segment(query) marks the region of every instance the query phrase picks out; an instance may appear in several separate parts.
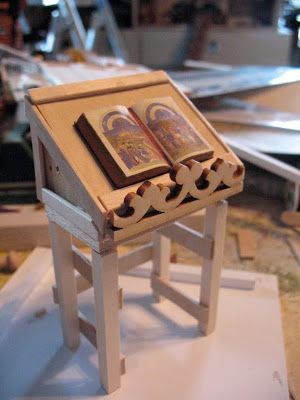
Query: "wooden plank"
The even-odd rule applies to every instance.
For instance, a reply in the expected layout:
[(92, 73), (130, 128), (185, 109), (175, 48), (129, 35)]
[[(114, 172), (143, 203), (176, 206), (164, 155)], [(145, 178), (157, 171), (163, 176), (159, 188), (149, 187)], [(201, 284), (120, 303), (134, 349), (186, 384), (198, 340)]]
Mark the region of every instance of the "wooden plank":
[(208, 319), (204, 322), (200, 321), (199, 324), (200, 329), (207, 335), (213, 332), (215, 328), (218, 302), (221, 273), (221, 269), (223, 261), (223, 256), (225, 237), (227, 209), (227, 201), (221, 201), (213, 205), (207, 207), (204, 232), (205, 236), (209, 236), (214, 238), (214, 247), (212, 259), (204, 259), (202, 267), (201, 282), (200, 303), (208, 308)]
[(80, 342), (79, 332), (78, 309), (75, 273), (73, 265), (71, 238), (70, 234), (65, 231), (59, 226), (53, 222), (49, 222), (49, 226), (52, 248), (53, 259), (56, 283), (58, 294), (60, 312), (62, 329), (65, 343), (68, 348), (73, 349), (77, 348)]
[[(92, 286), (85, 278), (78, 273), (75, 273), (76, 286), (76, 290), (77, 294), (79, 294), (91, 288)], [(59, 304), (57, 286), (53, 285), (52, 290), (53, 300), (55, 304)]]
[[(75, 274), (77, 295), (83, 292), (92, 288), (92, 286), (84, 277), (79, 274)], [(118, 292), (118, 301), (119, 309), (122, 309), (123, 305), (123, 289), (119, 287)], [(53, 286), (52, 289), (53, 296), (53, 300), (55, 304), (59, 304), (58, 294), (56, 286)]]
[[(157, 276), (165, 281), (169, 280), (170, 259), (171, 255), (171, 241), (168, 237), (161, 235), (158, 231), (152, 233), (153, 245), (153, 275)], [(157, 302), (164, 300), (164, 297), (160, 295), (159, 290), (158, 292), (153, 289), (153, 293), (154, 297)]]
[(97, 348), (96, 333), (96, 329), (94, 325), (86, 319), (84, 315), (81, 313), (79, 313), (79, 327), (81, 334), (83, 334), (95, 348)]
[(158, 293), (174, 303), (199, 321), (207, 321), (208, 311), (207, 307), (198, 303), (181, 293), (180, 291), (173, 287), (164, 280), (153, 273), (151, 276), (151, 286), (154, 292)]
[(88, 258), (88, 257), (83, 254), (79, 249), (74, 246), (72, 246), (74, 267), (80, 274), (82, 276), (89, 282), (91, 286), (93, 285), (92, 272), (92, 267), (91, 262)]
[(98, 357), (100, 377), (101, 384), (108, 394), (120, 387), (120, 342), (119, 319), (118, 312), (119, 308), (118, 299), (118, 270), (117, 255), (116, 251), (100, 255), (98, 252), (92, 251), (92, 258), (95, 306)]
[(300, 211), (286, 211), (281, 214), (281, 221), (287, 225), (291, 226), (300, 227)]
[(290, 237), (286, 239), (287, 240), (294, 255), (296, 259), (300, 266), (300, 240), (298, 238)]
[[(254, 290), (256, 282), (254, 273), (250, 272), (223, 269), (221, 272), (220, 288), (227, 288), (239, 290)], [(193, 266), (185, 265), (185, 273), (179, 272), (182, 268), (177, 266), (179, 264), (171, 264), (170, 273), (170, 281), (181, 283), (186, 283), (201, 284), (201, 269), (203, 268), (198, 269)], [(151, 276), (153, 266), (151, 262), (150, 262), (132, 271), (128, 271), (127, 275), (135, 277), (140, 277), (148, 279), (152, 277)]]
[(13, 250), (24, 250), (33, 249), (38, 246), (43, 247), (50, 247), (50, 242), (48, 226), (48, 221), (44, 210), (35, 210), (34, 205), (23, 206), (18, 206), (18, 212), (10, 213), (2, 213), (0, 219), (0, 251)]
[(127, 76), (121, 76), (117, 78), (110, 78), (67, 84), (41, 88), (29, 89), (28, 93), (31, 101), (35, 104), (40, 104), (80, 98), (106, 94), (122, 91), (136, 89), (168, 82), (169, 79), (166, 73), (162, 71), (155, 71), (147, 74), (139, 74)]
[(160, 233), (190, 250), (199, 255), (209, 259), (212, 257), (213, 245), (214, 242), (212, 238), (205, 237), (202, 233), (196, 231), (178, 222), (174, 222), (173, 224), (167, 226), (160, 229), (159, 230)]
[(123, 274), (130, 270), (131, 269), (136, 267), (142, 264), (151, 259), (152, 259), (153, 247), (153, 243), (149, 243), (120, 256), (118, 262), (118, 266), (119, 274)]
[(14, 321), (18, 311), (25, 301), (46, 276), (48, 273), (52, 264), (51, 250), (46, 248), (36, 247), (30, 254), (19, 268), (0, 291), (0, 324), (1, 328), (0, 333), (0, 343), (7, 333), (10, 326)]
[(100, 250), (100, 245), (98, 239), (97, 241), (93, 239), (88, 235), (83, 232), (78, 226), (73, 225), (70, 221), (66, 219), (55, 211), (50, 208), (47, 205), (45, 208), (47, 216), (50, 222), (53, 222), (57, 224), (70, 233), (70, 234), (78, 239), (83, 242), (90, 247), (95, 250), (98, 251)]
[(96, 227), (93, 223), (92, 218), (85, 212), (64, 199), (50, 190), (43, 188), (42, 191), (42, 200), (47, 206), (55, 211), (75, 226), (79, 228), (86, 234), (96, 241), (99, 240), (99, 233)]
[(33, 122), (30, 127), (31, 139), (33, 151), (34, 164), (35, 178), (37, 198), (42, 202), (42, 188), (46, 186), (46, 181), (45, 166), (44, 159), (43, 146), (37, 134), (38, 127)]
[[(79, 323), (80, 331), (89, 341), (97, 350), (97, 342), (96, 337), (97, 335), (95, 326), (90, 322), (87, 319), (82, 313), (79, 313)], [(126, 369), (125, 360), (126, 362), (124, 355), (120, 354), (120, 374), (123, 375), (126, 373)]]
[(254, 259), (256, 255), (257, 248), (258, 242), (258, 234), (254, 230), (248, 229), (238, 229), (237, 234), (238, 247), (238, 251), (240, 259)]

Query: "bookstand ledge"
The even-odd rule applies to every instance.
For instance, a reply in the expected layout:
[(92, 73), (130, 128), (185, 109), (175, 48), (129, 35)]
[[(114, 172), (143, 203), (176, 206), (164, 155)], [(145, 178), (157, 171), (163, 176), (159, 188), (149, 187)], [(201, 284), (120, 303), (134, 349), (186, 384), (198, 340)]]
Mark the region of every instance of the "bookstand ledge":
[[(153, 259), (153, 271), (150, 282), (155, 296), (159, 302), (164, 298), (173, 302), (195, 318), (201, 330), (207, 334), (211, 333), (215, 327), (221, 266), (223, 255), (227, 204), (225, 199), (241, 191), (243, 186), (244, 170), (242, 163), (222, 141), (200, 113), (173, 84), (164, 72), (153, 72), (140, 75), (30, 90), (26, 103), (26, 110), (30, 122), (38, 198), (44, 203), (49, 221), (56, 282), (53, 289), (54, 301), (59, 304), (64, 342), (71, 349), (76, 349), (82, 333), (97, 349), (99, 360), (99, 378), (102, 385), (109, 394), (120, 387), (121, 375), (125, 370), (125, 358), (120, 355), (119, 310), (122, 306), (122, 290), (118, 286), (118, 275), (149, 260)], [(215, 153), (212, 159), (201, 162), (188, 161), (186, 165), (176, 164), (171, 173), (152, 178), (145, 182), (117, 189), (112, 184), (74, 128), (74, 123), (82, 113), (94, 108), (122, 104), (128, 107), (144, 98), (170, 96), (178, 105), (186, 117), (203, 136)], [(200, 301), (191, 300), (169, 283), (170, 244), (172, 239), (203, 257)], [(96, 323), (95, 327), (79, 312), (77, 295), (90, 287), (94, 288)], [(121, 257), (117, 256), (117, 245), (147, 232), (153, 232), (153, 241)], [(202, 208), (206, 209), (204, 233), (197, 232), (179, 223), (179, 219)], [(92, 249), (91, 260), (72, 244), (72, 235)]]

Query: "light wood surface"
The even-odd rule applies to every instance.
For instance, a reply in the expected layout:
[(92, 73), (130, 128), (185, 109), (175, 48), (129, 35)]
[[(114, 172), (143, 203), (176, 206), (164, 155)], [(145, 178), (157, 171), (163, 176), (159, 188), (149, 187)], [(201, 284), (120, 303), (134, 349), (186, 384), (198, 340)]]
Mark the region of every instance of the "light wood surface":
[(163, 235), (166, 236), (199, 255), (209, 259), (212, 257), (213, 249), (214, 242), (212, 238), (206, 237), (201, 233), (182, 224), (178, 222), (172, 224), (162, 228), (158, 231)]
[(100, 255), (98, 252), (92, 251), (92, 264), (95, 305), (96, 326), (98, 355), (100, 382), (108, 394), (120, 387), (120, 356), (119, 319), (118, 312), (119, 308), (118, 299), (118, 272), (117, 255), (116, 251)]
[(250, 229), (240, 229), (237, 231), (237, 235), (238, 247), (239, 256), (242, 260), (245, 259), (255, 259), (258, 243), (259, 237), (257, 233), (254, 231)]
[[(171, 251), (171, 240), (167, 237), (156, 231), (152, 233), (153, 247), (153, 275), (161, 278), (166, 281), (169, 280), (169, 274)], [(160, 295), (160, 292), (155, 290), (155, 284), (151, 281), (154, 297), (157, 302), (163, 301), (164, 297)]]
[(49, 222), (49, 226), (52, 248), (55, 275), (61, 318), (61, 323), (65, 345), (72, 350), (76, 349), (80, 343), (79, 332), (78, 310), (75, 274), (73, 266), (71, 235), (53, 222)]
[(154, 292), (158, 293), (162, 295), (181, 308), (189, 314), (199, 321), (206, 321), (208, 314), (208, 308), (205, 306), (198, 303), (184, 294), (174, 287), (169, 285), (164, 279), (160, 277), (155, 274), (152, 274), (151, 279), (151, 286)]
[(227, 211), (227, 201), (221, 201), (208, 207), (206, 213), (204, 235), (215, 239), (212, 259), (204, 259), (202, 267), (200, 300), (200, 304), (208, 307), (208, 313), (206, 323), (199, 322), (200, 329), (204, 331), (206, 334), (210, 334), (215, 329), (220, 281), (221, 275), (221, 269), (223, 261), (223, 256), (225, 236)]

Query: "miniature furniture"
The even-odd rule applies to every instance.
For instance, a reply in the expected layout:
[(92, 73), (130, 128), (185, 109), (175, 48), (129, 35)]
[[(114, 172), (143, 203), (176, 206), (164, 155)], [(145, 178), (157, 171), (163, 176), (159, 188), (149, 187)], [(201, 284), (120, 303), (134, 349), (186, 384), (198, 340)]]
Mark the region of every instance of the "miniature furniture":
[[(215, 327), (220, 275), (224, 243), (227, 204), (224, 199), (241, 191), (243, 186), (244, 170), (242, 163), (222, 141), (204, 118), (162, 71), (139, 75), (35, 89), (30, 90), (26, 100), (26, 109), (31, 128), (38, 198), (44, 203), (49, 221), (56, 281), (56, 285), (53, 289), (54, 300), (59, 303), (64, 342), (71, 349), (75, 349), (79, 344), (81, 332), (97, 348), (99, 359), (99, 375), (101, 384), (109, 394), (120, 387), (120, 377), (125, 369), (124, 357), (120, 355), (119, 321), (118, 312), (122, 305), (122, 290), (118, 286), (118, 275), (148, 260), (153, 259), (153, 269), (151, 284), (155, 297), (159, 301), (165, 298), (175, 303), (197, 320), (201, 330), (209, 335)], [(120, 189), (115, 189), (73, 126), (80, 114), (90, 109), (118, 104), (130, 105), (143, 98), (171, 96), (181, 108), (185, 115), (201, 133), (214, 150), (214, 158), (203, 162), (191, 162), (176, 167), (169, 173)], [(171, 240), (175, 240), (203, 257), (201, 293), (199, 302), (192, 300), (173, 287), (168, 280)], [(78, 311), (77, 294), (92, 286), (94, 290), (96, 326), (94, 326)], [(117, 256), (117, 245), (148, 232), (153, 232), (153, 241), (121, 257)], [(197, 232), (181, 224), (178, 219), (206, 207), (206, 216), (204, 233)], [(79, 239), (92, 250), (91, 260), (72, 244), (72, 237)]]

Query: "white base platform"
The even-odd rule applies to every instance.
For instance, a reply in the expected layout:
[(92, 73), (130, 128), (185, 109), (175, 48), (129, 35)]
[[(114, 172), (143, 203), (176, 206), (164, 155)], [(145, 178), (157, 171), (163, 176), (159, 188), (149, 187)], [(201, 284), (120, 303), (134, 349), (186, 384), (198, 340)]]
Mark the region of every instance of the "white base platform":
[[(132, 276), (120, 276), (120, 285), (124, 290), (124, 308), (120, 311), (121, 325), (122, 352), (126, 358), (126, 373), (122, 378), (122, 388), (108, 397), (99, 387), (96, 351), (84, 337), (78, 350), (73, 354), (63, 346), (59, 323), (58, 308), (52, 303), (50, 290), (53, 280), (51, 269), (15, 315), (14, 322), (7, 321), (11, 326), (0, 346), (0, 399), (48, 400), (61, 399), (92, 399), (104, 397), (108, 399), (139, 400), (289, 400), (276, 277), (254, 273), (256, 284), (254, 290), (221, 289), (217, 328), (216, 332), (208, 337), (198, 336), (197, 325), (194, 319), (168, 301), (158, 304), (154, 303), (151, 293), (149, 279)], [(92, 306), (93, 294), (91, 290), (80, 295), (81, 309), (90, 319), (93, 313)], [(177, 287), (198, 299), (200, 290), (197, 284), (176, 282)], [(175, 265), (171, 269), (192, 276), (197, 271), (194, 267)], [(35, 318), (34, 313), (45, 306), (47, 313), (42, 319)], [(8, 303), (14, 302), (14, 298), (7, 298)], [(238, 272), (239, 277), (244, 273)]]

